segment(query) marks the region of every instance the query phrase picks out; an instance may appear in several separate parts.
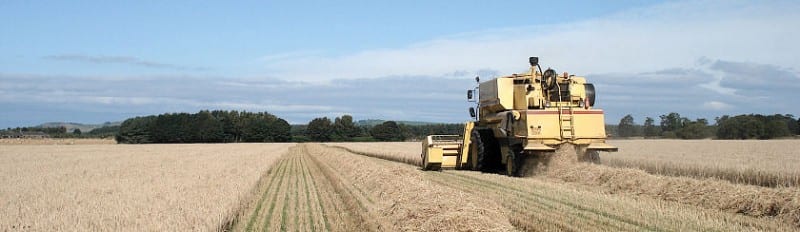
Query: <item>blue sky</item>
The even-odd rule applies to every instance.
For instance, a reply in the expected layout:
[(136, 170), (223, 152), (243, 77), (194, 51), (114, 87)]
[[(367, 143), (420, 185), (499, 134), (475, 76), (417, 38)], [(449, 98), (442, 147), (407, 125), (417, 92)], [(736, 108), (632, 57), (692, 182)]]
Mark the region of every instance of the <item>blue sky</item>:
[[(53, 74), (96, 74), (103, 75), (171, 73), (185, 73), (227, 76), (250, 75), (263, 75), (255, 64), (260, 58), (276, 54), (305, 53), (340, 55), (366, 50), (403, 47), (409, 44), (448, 35), (499, 28), (548, 24), (591, 18), (628, 8), (646, 5), (647, 1), (621, 1), (611, 4), (597, 4), (590, 1), (565, 1), (541, 10), (542, 3), (520, 1), (489, 5), (484, 1), (468, 1), (459, 5), (448, 1), (399, 1), (392, 3), (365, 1), (292, 1), (280, 2), (260, 1), (231, 3), (226, 1), (197, 3), (193, 1), (154, 1), (147, 3), (135, 1), (121, 3), (110, 1), (69, 1), (55, 2), (7, 1), (1, 4), (2, 35), (0, 48), (5, 57), (1, 69), (12, 71), (30, 71)], [(123, 67), (87, 65), (40, 60), (41, 57), (71, 55), (128, 57), (185, 67), (190, 70), (155, 70), (145, 67)], [(549, 17), (536, 17), (537, 12), (553, 14)], [(562, 17), (558, 12), (565, 12)]]
[(525, 71), (527, 56), (540, 56), (544, 65), (585, 76), (598, 87), (600, 106), (607, 110), (607, 123), (616, 123), (623, 114), (633, 114), (637, 121), (674, 111), (693, 118), (745, 113), (799, 113), (789, 99), (798, 98), (799, 76), (800, 4), (794, 2), (748, 1), (616, 1), (607, 4), (594, 1), (505, 1), (501, 3), (482, 1), (408, 1), (386, 2), (365, 1), (217, 2), (172, 1), (164, 2), (137, 1), (125, 2), (93, 1), (52, 2), (1, 1), (0, 12), (0, 105), (4, 110), (0, 128), (30, 125), (48, 121), (70, 121), (88, 123), (121, 120), (132, 116), (174, 112), (194, 112), (201, 109), (268, 111), (295, 123), (304, 123), (315, 117), (351, 114), (357, 119), (379, 118), (383, 119), (458, 122), (468, 120), (463, 94), (476, 74), (484, 78)]

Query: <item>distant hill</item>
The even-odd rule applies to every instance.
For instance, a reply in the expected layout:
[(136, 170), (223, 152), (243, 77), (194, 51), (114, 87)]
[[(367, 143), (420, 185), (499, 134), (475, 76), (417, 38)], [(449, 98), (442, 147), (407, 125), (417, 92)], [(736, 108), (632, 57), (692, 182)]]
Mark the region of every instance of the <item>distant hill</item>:
[[(356, 125), (361, 126), (374, 126), (390, 120), (366, 119), (368, 120), (359, 120), (355, 122)], [(449, 123), (440, 123), (432, 122), (412, 121), (394, 121), (399, 124), (403, 124), (413, 126), (427, 125), (438, 124), (451, 124)]]
[(70, 132), (76, 129), (80, 129), (83, 132), (88, 132), (94, 129), (99, 128), (110, 126), (119, 126), (123, 122), (107, 122), (100, 124), (85, 124), (69, 122), (46, 122), (35, 127), (50, 128), (64, 127)]

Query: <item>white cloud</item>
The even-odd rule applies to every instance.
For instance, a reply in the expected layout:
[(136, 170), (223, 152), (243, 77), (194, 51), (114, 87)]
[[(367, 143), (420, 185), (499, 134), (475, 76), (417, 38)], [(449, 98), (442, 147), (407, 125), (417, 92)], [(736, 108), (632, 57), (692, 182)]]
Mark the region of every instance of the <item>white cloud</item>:
[[(714, 117), (723, 114), (759, 113), (790, 113), (794, 106), (787, 99), (795, 99), (800, 85), (800, 60), (796, 57), (800, 52), (800, 16), (797, 12), (800, 2), (691, 1), (661, 4), (585, 21), (554, 25), (497, 29), (446, 36), (401, 47), (360, 51), (345, 55), (329, 56), (323, 51), (302, 51), (267, 55), (257, 60), (265, 69), (258, 75), (276, 78), (228, 78), (149, 76), (141, 77), (40, 75), (36, 74), (0, 74), (0, 106), (17, 110), (25, 108), (37, 115), (59, 115), (65, 107), (77, 112), (95, 112), (91, 116), (117, 112), (117, 117), (168, 112), (189, 112), (201, 109), (230, 109), (272, 112), (294, 123), (302, 123), (319, 116), (333, 117), (346, 112), (360, 119), (371, 118), (452, 122), (468, 120), (465, 109), (471, 105), (464, 101), (464, 90), (473, 87), (473, 76), (479, 73), (484, 80), (495, 75), (527, 71), (527, 56), (539, 56), (542, 66), (588, 77), (598, 88), (598, 104), (607, 111), (606, 122), (614, 122), (626, 114), (654, 117), (668, 112), (678, 112), (687, 117)], [(108, 60), (91, 58), (83, 59), (93, 62), (135, 62), (140, 60), (116, 58)], [(121, 118), (101, 118), (102, 122)]]
[(187, 67), (178, 65), (145, 60), (137, 57), (125, 56), (94, 56), (79, 54), (63, 54), (59, 55), (43, 56), (44, 59), (60, 61), (65, 61), (86, 63), (99, 64), (125, 64), (144, 67), (165, 69), (186, 70), (205, 70), (208, 68), (196, 67)]
[(501, 74), (525, 71), (528, 56), (539, 56), (543, 65), (581, 74), (623, 72), (634, 73), (677, 67), (692, 67), (699, 57), (745, 62), (764, 63), (800, 69), (796, 54), (800, 53), (800, 46), (795, 45), (800, 38), (800, 16), (795, 12), (800, 6), (797, 2), (690, 1), (664, 4), (653, 7), (629, 10), (612, 16), (579, 22), (546, 26), (501, 29), (461, 34), (418, 43), (402, 48), (368, 50), (340, 56), (307, 55), (273, 59), (265, 64), (273, 76), (297, 78), (305, 80), (327, 80), (343, 78), (370, 78), (390, 76), (418, 75), (439, 76), (456, 71), (474, 73), (482, 69), (498, 70)]
[[(313, 118), (323, 116), (336, 117), (346, 113), (360, 119), (374, 118), (404, 120), (417, 120), (446, 122), (461, 121), (466, 118), (464, 91), (474, 83), (471, 78), (461, 79), (421, 77), (403, 77), (353, 80), (336, 80), (329, 84), (323, 85), (275, 80), (258, 80), (238, 78), (227, 78), (209, 82), (207, 78), (186, 76), (153, 78), (149, 77), (123, 77), (119, 78), (85, 77), (75, 76), (63, 79), (59, 76), (0, 74), (0, 106), (33, 109), (37, 112), (45, 112), (52, 117), (57, 117), (66, 109), (88, 113), (93, 112), (90, 117), (99, 117), (101, 121), (113, 121), (123, 118), (101, 118), (113, 112), (117, 115), (124, 114), (129, 116), (155, 114), (167, 112), (195, 112), (202, 109), (216, 109), (254, 111), (268, 111), (293, 123), (304, 123)], [(427, 109), (425, 113), (418, 110)]]
[(715, 101), (708, 101), (703, 104), (703, 107), (707, 109), (719, 111), (722, 110), (727, 110), (733, 108), (733, 106), (729, 104), (723, 102)]
[(712, 76), (715, 79), (707, 83), (703, 83), (699, 85), (699, 86), (715, 92), (720, 94), (729, 95), (736, 95), (736, 89), (722, 86), (721, 83), (723, 81), (725, 73), (718, 70), (714, 70), (707, 68), (707, 65), (701, 65), (700, 68), (702, 71)]
[(216, 108), (228, 109), (243, 110), (255, 111), (266, 110), (278, 112), (321, 112), (330, 111), (334, 109), (333, 107), (329, 106), (314, 105), (296, 104), (267, 104), (247, 102), (213, 102), (203, 103), (199, 102), (193, 105), (200, 106), (212, 106)]

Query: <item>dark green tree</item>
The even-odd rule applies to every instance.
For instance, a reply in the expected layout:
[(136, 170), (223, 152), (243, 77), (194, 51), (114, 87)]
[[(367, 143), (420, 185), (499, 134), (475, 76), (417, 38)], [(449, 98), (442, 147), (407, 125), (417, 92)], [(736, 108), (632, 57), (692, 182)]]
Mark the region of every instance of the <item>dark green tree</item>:
[(765, 134), (763, 137), (766, 139), (784, 137), (792, 135), (791, 130), (789, 126), (793, 118), (788, 117), (778, 114), (770, 116), (764, 117), (765, 130)]
[(119, 132), (120, 126), (105, 126), (100, 128), (96, 128), (88, 132), (89, 135), (93, 137), (105, 138), (114, 137)]
[(778, 136), (785, 136), (789, 134), (788, 126), (782, 118), (774, 117), (768, 117), (761, 115), (749, 114), (751, 115), (739, 115), (732, 117), (724, 116), (717, 119), (717, 137), (721, 139), (769, 139)]
[(150, 116), (146, 117), (137, 117), (125, 120), (120, 126), (120, 130), (116, 137), (116, 141), (119, 143), (129, 143), (133, 144), (140, 143), (151, 143), (152, 141), (150, 135), (151, 131), (150, 130), (151, 124), (155, 121), (156, 117), (154, 116)]
[(199, 112), (191, 117), (192, 125), (195, 128), (192, 130), (192, 142), (224, 142), (225, 135), (224, 134), (224, 128), (222, 122), (217, 118), (212, 115), (210, 111), (205, 110)]
[(795, 120), (794, 126), (795, 126), (794, 134), (796, 135), (800, 135), (800, 118), (796, 119), (798, 120)]
[(707, 138), (711, 136), (708, 125), (708, 120), (700, 118), (695, 121), (687, 120), (689, 119), (684, 119), (684, 125), (682, 128), (675, 132), (677, 136), (682, 139), (698, 139)]
[(650, 117), (646, 117), (644, 124), (644, 135), (646, 138), (650, 138), (658, 136), (660, 133), (660, 128), (655, 126), (654, 123), (654, 119)]
[(400, 127), (396, 122), (392, 121), (387, 121), (373, 127), (370, 131), (371, 136), (377, 140), (382, 141), (401, 141), (405, 139), (403, 132)]
[(662, 132), (671, 132), (676, 133), (679, 129), (683, 127), (683, 122), (684, 118), (681, 117), (679, 113), (672, 112), (666, 115), (661, 115), (660, 118), (661, 120), (660, 125)]
[(359, 136), (361, 132), (359, 127), (357, 127), (353, 121), (352, 116), (348, 115), (343, 115), (343, 116), (335, 118), (334, 123), (334, 131), (335, 137), (339, 140), (346, 140), (344, 141), (350, 140), (354, 137)]
[(288, 122), (283, 119), (279, 118), (270, 124), (269, 128), (270, 132), (271, 141), (278, 142), (287, 142), (291, 140), (291, 126)]
[(82, 133), (80, 129), (78, 128), (76, 128), (73, 132), (73, 134), (77, 135), (81, 135)]
[(201, 143), (234, 142), (242, 141), (247, 142), (284, 142), (290, 140), (290, 127), (286, 121), (266, 112), (254, 113), (250, 112), (224, 111), (210, 111), (204, 110), (195, 114), (181, 113), (168, 113), (155, 116), (141, 117), (129, 119), (122, 123), (117, 134), (117, 142), (122, 143)]
[(309, 139), (313, 141), (321, 141), (319, 142), (331, 141), (334, 130), (331, 120), (326, 117), (321, 118), (316, 118), (310, 121), (306, 129), (306, 134)]
[(784, 115), (784, 116), (787, 122), (787, 125), (791, 134), (796, 135), (800, 135), (800, 120), (794, 118), (794, 116), (790, 114), (789, 114)]
[(617, 132), (618, 130), (618, 136), (621, 137), (628, 137), (635, 136), (636, 134), (636, 129), (634, 123), (634, 118), (629, 114), (628, 114), (621, 119), (618, 125)]
[(270, 134), (270, 125), (268, 121), (262, 120), (249, 120), (249, 122), (245, 128), (244, 127), (241, 139), (242, 142), (267, 142), (272, 141)]

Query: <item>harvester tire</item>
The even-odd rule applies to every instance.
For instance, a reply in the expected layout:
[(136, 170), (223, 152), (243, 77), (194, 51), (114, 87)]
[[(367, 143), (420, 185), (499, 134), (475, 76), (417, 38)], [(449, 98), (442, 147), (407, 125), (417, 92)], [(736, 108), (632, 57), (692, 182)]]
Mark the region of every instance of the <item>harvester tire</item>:
[(595, 164), (599, 164), (601, 163), (600, 159), (599, 152), (594, 150), (591, 150), (586, 153), (587, 161), (588, 162)]
[(584, 146), (576, 146), (576, 151), (580, 161), (590, 163), (597, 164), (601, 164), (600, 159), (599, 152), (595, 150), (589, 150)]
[(505, 171), (506, 171), (506, 175), (514, 177), (519, 177), (523, 175), (524, 171), (523, 169), (525, 158), (523, 153), (521, 147), (511, 147), (507, 155), (507, 161)]
[(477, 157), (476, 169), (485, 172), (496, 172), (500, 170), (501, 166), (500, 160), (499, 147), (496, 140), (493, 135), (492, 131), (489, 129), (475, 129), (472, 133), (473, 142), (475, 143), (477, 150), (476, 159)]
[(519, 165), (517, 161), (517, 156), (512, 153), (512, 154), (507, 155), (506, 171), (506, 175), (514, 177), (519, 176)]

